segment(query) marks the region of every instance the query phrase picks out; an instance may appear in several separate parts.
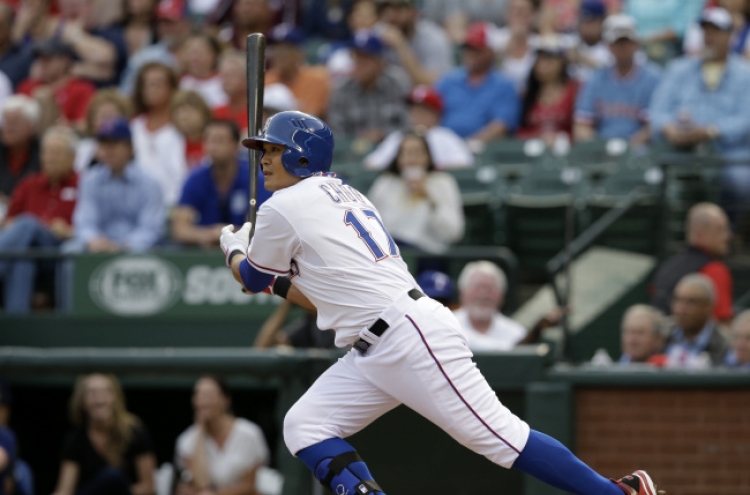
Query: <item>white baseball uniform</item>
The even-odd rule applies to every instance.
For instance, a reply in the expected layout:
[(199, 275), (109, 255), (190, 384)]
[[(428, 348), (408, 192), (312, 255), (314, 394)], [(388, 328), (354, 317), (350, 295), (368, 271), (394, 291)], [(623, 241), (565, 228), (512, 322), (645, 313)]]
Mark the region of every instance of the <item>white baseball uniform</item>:
[[(529, 426), (502, 405), (472, 360), (472, 354), (453, 314), (439, 303), (427, 297), (414, 300), (406, 294), (418, 286), (400, 257), (398, 249), (384, 228), (378, 212), (363, 194), (333, 177), (313, 176), (274, 193), (258, 212), (255, 234), (248, 250), (248, 261), (260, 272), (290, 276), (293, 283), (318, 309), (318, 328), (335, 328), (337, 345), (341, 347), (354, 343), (362, 336), (373, 343), (365, 355), (353, 349), (325, 372), (287, 413), (284, 426), (285, 443), (292, 453), (330, 438), (351, 436), (391, 409), (402, 403), (429, 419), (465, 446), (505, 467), (510, 467), (525, 445), (530, 431)], [(379, 317), (390, 325), (379, 339), (366, 331)]]

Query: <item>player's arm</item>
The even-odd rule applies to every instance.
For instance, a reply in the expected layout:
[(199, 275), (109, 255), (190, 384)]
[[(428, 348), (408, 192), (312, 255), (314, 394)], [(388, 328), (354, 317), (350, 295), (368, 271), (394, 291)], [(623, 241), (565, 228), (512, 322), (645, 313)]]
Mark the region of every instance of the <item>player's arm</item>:
[(268, 288), (270, 293), (277, 295), (295, 304), (307, 309), (316, 309), (312, 302), (295, 287), (287, 277), (279, 276), (275, 276), (259, 271), (252, 266), (239, 250), (231, 258), (230, 264), (234, 278), (240, 283), (245, 291), (251, 293), (263, 292)]

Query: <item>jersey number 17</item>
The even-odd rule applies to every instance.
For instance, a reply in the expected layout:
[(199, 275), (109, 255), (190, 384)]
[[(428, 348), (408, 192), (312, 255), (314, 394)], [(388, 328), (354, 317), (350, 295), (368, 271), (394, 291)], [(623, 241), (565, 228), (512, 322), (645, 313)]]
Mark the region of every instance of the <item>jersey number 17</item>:
[(346, 225), (352, 227), (356, 232), (358, 236), (364, 243), (373, 255), (377, 262), (389, 256), (395, 257), (399, 256), (398, 247), (374, 211), (369, 209), (358, 210), (365, 216), (365, 222), (374, 221), (384, 234), (387, 239), (388, 243), (389, 254), (387, 254), (373, 237), (371, 231), (367, 229), (354, 210), (349, 209), (345, 213), (344, 220)]

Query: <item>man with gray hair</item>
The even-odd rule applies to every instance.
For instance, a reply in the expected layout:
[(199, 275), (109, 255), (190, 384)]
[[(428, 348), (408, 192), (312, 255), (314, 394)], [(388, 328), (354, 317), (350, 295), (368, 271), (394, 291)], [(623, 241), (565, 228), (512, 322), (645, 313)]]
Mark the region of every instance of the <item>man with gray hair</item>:
[[(39, 157), (39, 145), (36, 136), (36, 131), (40, 116), (40, 108), (37, 102), (28, 96), (20, 95), (14, 95), (7, 99), (2, 108), (2, 123), (0, 123), (0, 210), (4, 210), (9, 198), (17, 184), (26, 175), (37, 172), (40, 168)], [(0, 219), (4, 216), (0, 212)]]
[(657, 357), (663, 349), (670, 328), (663, 313), (654, 307), (643, 304), (637, 304), (628, 308), (624, 313), (621, 325), (621, 341), (622, 355), (619, 361), (621, 364), (640, 363), (659, 364)]
[[(41, 155), (42, 171), (28, 176), (20, 182), (13, 193), (6, 218), (0, 230), (0, 252), (23, 252), (33, 247), (44, 248), (55, 248), (72, 236), (72, 217), (77, 197), (78, 179), (73, 166), (78, 140), (76, 133), (68, 127), (56, 126), (48, 129), (41, 141)], [(17, 260), (0, 258), (0, 277), (5, 278), (5, 311), (9, 313), (29, 313), (37, 269), (40, 264), (30, 258)]]
[(716, 321), (712, 316), (713, 309), (716, 301), (716, 294), (711, 280), (705, 275), (694, 273), (682, 278), (675, 288), (672, 300), (672, 312), (675, 325), (668, 339), (665, 352), (669, 365), (691, 367), (695, 365), (706, 354), (714, 366), (722, 364), (729, 348), (728, 342), (718, 329)]
[(460, 307), (454, 313), (467, 339), (469, 347), (472, 351), (500, 351), (509, 350), (521, 343), (530, 343), (538, 340), (540, 332), (545, 328), (556, 325), (563, 312), (555, 310), (540, 320), (530, 332), (520, 324), (500, 312), (507, 289), (507, 278), (500, 268), (491, 261), (483, 261), (469, 262), (461, 272), (458, 280)]

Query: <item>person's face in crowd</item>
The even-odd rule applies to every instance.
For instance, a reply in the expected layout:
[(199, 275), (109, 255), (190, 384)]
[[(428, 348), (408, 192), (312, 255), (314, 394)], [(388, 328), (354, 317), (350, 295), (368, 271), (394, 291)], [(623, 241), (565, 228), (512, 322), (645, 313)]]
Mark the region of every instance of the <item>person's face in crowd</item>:
[(186, 31), (189, 30), (189, 24), (184, 20), (176, 20), (165, 18), (158, 18), (156, 27), (159, 40), (171, 49), (176, 49), (184, 39), (186, 35)]
[(179, 132), (188, 137), (197, 136), (201, 135), (207, 122), (204, 115), (199, 108), (189, 104), (182, 104), (172, 109), (172, 121)]
[(270, 56), (272, 60), (273, 66), (282, 72), (295, 69), (304, 62), (304, 53), (302, 49), (295, 45), (290, 43), (277, 43), (272, 46), (270, 52)]
[(169, 77), (165, 70), (161, 68), (155, 67), (143, 74), (143, 98), (145, 103), (148, 108), (153, 108), (162, 107), (169, 104), (172, 94), (172, 89), (169, 82)]
[(263, 152), (261, 162), (262, 172), (264, 176), (264, 184), (266, 189), (271, 192), (283, 189), (293, 185), (300, 181), (301, 179), (287, 172), (282, 163), (282, 156), (287, 147), (283, 145), (268, 143), (263, 143)]
[(718, 208), (710, 213), (710, 218), (700, 228), (699, 236), (700, 238), (699, 243), (701, 248), (711, 254), (718, 256), (724, 256), (728, 254), (730, 249), (730, 243), (732, 236), (728, 218), (724, 212)]
[(738, 363), (743, 364), (750, 363), (750, 318), (745, 318), (734, 325), (733, 336), (731, 344), (734, 351), (735, 351)]
[(399, 170), (403, 176), (407, 176), (414, 175), (418, 172), (423, 178), (429, 166), (429, 152), (426, 148), (423, 140), (415, 136), (407, 135), (403, 140), (399, 149), (397, 164)]
[(374, 1), (370, 0), (360, 0), (354, 4), (348, 18), (348, 25), (351, 32), (370, 29), (378, 22), (378, 18), (377, 7)]
[(471, 318), (483, 321), (489, 321), (499, 309), (503, 301), (504, 296), (494, 277), (485, 273), (475, 272), (471, 277), (465, 289), (460, 292), (460, 297), (461, 307), (465, 309)]
[(632, 64), (636, 53), (638, 49), (638, 43), (627, 38), (621, 38), (609, 44), (610, 51), (615, 59), (615, 63), (619, 66), (627, 66)]
[(701, 331), (704, 327), (711, 316), (713, 311), (713, 304), (708, 296), (701, 287), (696, 284), (682, 282), (677, 285), (674, 291), (671, 308), (674, 319), (677, 325), (684, 330), (686, 334), (692, 335)]
[(195, 384), (192, 401), (195, 415), (195, 421), (199, 423), (204, 424), (211, 422), (219, 418), (224, 414), (228, 412), (231, 405), (229, 399), (222, 394), (221, 390), (214, 380), (206, 378), (202, 378)]
[(156, 4), (156, 0), (127, 0), (126, 4), (126, 8), (129, 15), (134, 17), (139, 16), (146, 16), (152, 13)]
[(222, 87), (225, 93), (232, 99), (239, 98), (246, 94), (247, 86), (247, 81), (245, 72), (243, 67), (238, 60), (227, 59), (220, 64), (219, 71), (220, 77), (222, 81)]
[(68, 176), (73, 170), (75, 154), (65, 139), (59, 136), (51, 135), (43, 139), (40, 156), (41, 165), (43, 171), (52, 182), (56, 182)]
[(440, 114), (433, 109), (427, 106), (419, 104), (412, 104), (409, 108), (410, 119), (413, 127), (422, 127), (429, 129), (438, 125), (440, 120)]
[(470, 74), (480, 74), (489, 70), (492, 66), (494, 62), (494, 53), (492, 49), (488, 47), (484, 48), (465, 47), (462, 51), (462, 63)]
[(270, 19), (271, 13), (267, 0), (236, 0), (233, 9), (233, 14), (232, 18), (235, 24), (242, 26), (264, 24)]
[(627, 315), (622, 324), (621, 335), (621, 345), (623, 354), (628, 355), (633, 362), (644, 362), (651, 356), (660, 352), (664, 344), (664, 338), (660, 336), (654, 327), (654, 323), (651, 318), (647, 314), (635, 312)]
[(71, 59), (66, 56), (55, 55), (57, 56), (40, 56), (34, 61), (38, 68), (39, 79), (44, 83), (48, 84), (56, 82), (68, 74), (71, 63)]
[(230, 129), (226, 125), (212, 124), (206, 128), (204, 135), (204, 152), (214, 164), (225, 164), (230, 162), (235, 159), (238, 147), (238, 143), (235, 139)]
[(93, 129), (99, 129), (105, 122), (113, 120), (119, 117), (125, 117), (125, 116), (120, 109), (117, 104), (112, 101), (102, 101), (93, 112), (93, 120), (92, 118)]
[(708, 60), (719, 60), (724, 58), (728, 54), (732, 32), (719, 29), (719, 28), (711, 24), (704, 24), (703, 29), (705, 49), (705, 55)]
[(511, 0), (508, 5), (506, 12), (507, 23), (510, 29), (515, 32), (530, 32), (534, 22), (535, 13), (533, 3), (529, 0)]
[(380, 20), (396, 27), (404, 31), (410, 30), (413, 26), (416, 19), (417, 10), (411, 6), (403, 3), (387, 3), (381, 7), (380, 16)]
[(26, 145), (32, 140), (34, 133), (34, 127), (20, 110), (4, 111), (2, 123), (0, 126), (0, 135), (4, 144), (8, 147), (12, 147)]
[(101, 424), (111, 422), (114, 411), (114, 404), (116, 399), (114, 390), (110, 381), (106, 376), (94, 374), (88, 377), (84, 387), (84, 392), (83, 407), (90, 421)]
[(382, 57), (362, 52), (356, 50), (352, 52), (354, 60), (354, 66), (351, 77), (362, 85), (369, 85), (374, 83), (382, 73), (384, 67), (384, 63)]
[(533, 71), (536, 78), (541, 84), (561, 82), (564, 76), (565, 66), (564, 60), (562, 56), (554, 55), (543, 52), (540, 52), (534, 65)]
[(114, 141), (106, 140), (100, 140), (98, 143), (97, 157), (115, 173), (121, 172), (132, 159), (132, 146), (130, 142), (118, 140)]
[(214, 72), (217, 62), (217, 54), (213, 51), (209, 42), (203, 37), (196, 36), (188, 38), (182, 48), (184, 55), (187, 73), (199, 77), (206, 77)]
[(579, 23), (578, 28), (579, 35), (584, 43), (591, 46), (600, 42), (602, 38), (603, 26), (604, 18), (582, 18)]

